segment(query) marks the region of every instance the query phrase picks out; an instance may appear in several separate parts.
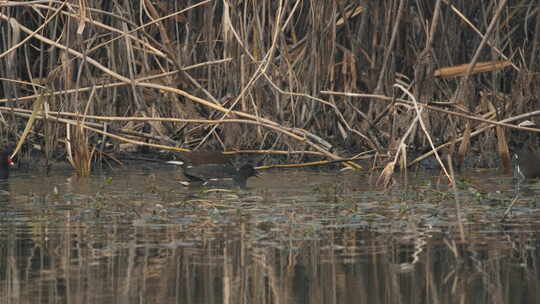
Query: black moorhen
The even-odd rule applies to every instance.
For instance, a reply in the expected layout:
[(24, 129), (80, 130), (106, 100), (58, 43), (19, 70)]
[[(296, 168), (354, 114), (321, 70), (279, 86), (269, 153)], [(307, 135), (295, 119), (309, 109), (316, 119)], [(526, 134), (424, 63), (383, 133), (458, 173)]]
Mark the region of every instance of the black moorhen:
[(246, 188), (247, 179), (253, 176), (257, 176), (258, 174), (254, 167), (250, 164), (246, 164), (237, 169), (230, 164), (203, 164), (196, 166), (184, 166), (184, 175), (193, 182), (198, 182), (204, 185), (211, 181), (217, 180), (232, 179), (235, 186), (242, 188)]
[[(514, 156), (516, 161), (515, 166), (515, 171), (520, 179), (526, 178), (540, 178), (540, 156), (538, 152), (535, 147), (535, 142), (533, 139), (536, 134), (527, 133), (521, 144), (521, 148)], [(519, 126), (530, 127), (535, 127), (536, 125), (533, 121), (525, 120), (519, 124)]]
[(193, 152), (184, 152), (177, 154), (182, 161), (168, 161), (169, 164), (182, 165), (184, 175), (192, 182), (200, 184), (206, 185), (211, 181), (230, 179), (232, 179), (234, 185), (242, 188), (246, 187), (247, 178), (258, 175), (254, 167), (248, 163), (237, 169), (233, 164), (229, 156), (217, 151), (195, 151)]
[(536, 150), (529, 144), (525, 144), (522, 148), (516, 155), (517, 161), (517, 165), (516, 170), (520, 178), (540, 178), (540, 156)]
[(1, 151), (0, 154), (0, 179), (8, 179), (9, 177), (9, 170), (13, 163), (10, 157), (10, 152), (6, 151)]

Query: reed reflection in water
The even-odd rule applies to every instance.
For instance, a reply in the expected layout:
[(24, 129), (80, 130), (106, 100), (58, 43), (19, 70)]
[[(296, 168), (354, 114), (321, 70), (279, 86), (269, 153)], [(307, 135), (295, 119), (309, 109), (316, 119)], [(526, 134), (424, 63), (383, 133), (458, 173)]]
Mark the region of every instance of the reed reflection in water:
[[(40, 303), (57, 302), (82, 303), (373, 303), (536, 303), (539, 280), (536, 237), (522, 226), (511, 227), (503, 234), (486, 236), (478, 234), (474, 243), (459, 244), (447, 233), (429, 233), (421, 237), (412, 238), (400, 232), (377, 232), (356, 228), (337, 229), (310, 239), (298, 240), (298, 234), (274, 236), (272, 232), (255, 232), (246, 224), (232, 225), (223, 229), (202, 229), (187, 231), (179, 227), (130, 226), (126, 225), (89, 226), (72, 223), (68, 231), (60, 231), (53, 225), (26, 227), (9, 225), (8, 215), (3, 211), (0, 238), (0, 270), (2, 303)], [(251, 241), (250, 233), (262, 233), (259, 241)]]
[[(198, 190), (180, 188), (174, 178), (175, 170), (147, 170), (131, 171), (123, 169), (115, 173), (78, 180), (62, 174), (46, 178), (17, 174), (5, 184), (0, 202), (0, 303), (330, 303), (539, 303), (538, 238), (540, 218), (530, 198), (523, 198), (504, 224), (498, 221), (507, 208), (505, 204), (493, 205), (493, 198), (485, 202), (473, 202), (462, 192), (463, 210), (466, 214), (464, 242), (456, 225), (454, 201), (434, 186), (415, 186), (415, 192), (406, 193), (399, 187), (389, 194), (378, 191), (357, 190), (359, 177), (351, 176), (345, 179), (334, 174), (302, 173), (283, 175), (268, 173), (250, 183), (252, 188), (244, 192), (216, 192), (211, 196), (202, 196)], [(503, 190), (498, 194), (501, 201), (512, 189), (498, 179), (493, 186)], [(483, 176), (475, 179), (489, 185), (489, 178)]]

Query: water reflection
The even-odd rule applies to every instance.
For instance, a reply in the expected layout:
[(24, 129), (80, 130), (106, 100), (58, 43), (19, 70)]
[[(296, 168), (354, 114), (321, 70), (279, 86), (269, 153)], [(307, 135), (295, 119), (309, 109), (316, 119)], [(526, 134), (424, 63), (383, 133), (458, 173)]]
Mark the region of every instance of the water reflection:
[(9, 182), (6, 180), (0, 180), (0, 204), (4, 203), (9, 202), (10, 198), (10, 189)]
[[(403, 204), (403, 192), (396, 197), (379, 192), (347, 192), (348, 185), (330, 186), (340, 182), (332, 175), (280, 177), (284, 185), (266, 183), (267, 179), (278, 180), (270, 173), (254, 184), (249, 192), (188, 192), (175, 184), (169, 170), (148, 178), (148, 173), (132, 172), (121, 176), (108, 173), (113, 181), (106, 182), (106, 176), (97, 176), (88, 180), (73, 180), (61, 175), (44, 181), (50, 190), (39, 192), (23, 178), (10, 180), (11, 198), (0, 204), (0, 293), (6, 302), (131, 303), (448, 303), (538, 303), (538, 253), (540, 223), (537, 211), (520, 205), (504, 224), (494, 220), (505, 211), (505, 206), (468, 203), (465, 213), (465, 240), (461, 239), (454, 208), (432, 212), (445, 204), (431, 205), (426, 199), (434, 199), (436, 194), (415, 194), (415, 204)], [(291, 186), (287, 178), (312, 180), (302, 189)], [(43, 199), (28, 199), (32, 195)]]

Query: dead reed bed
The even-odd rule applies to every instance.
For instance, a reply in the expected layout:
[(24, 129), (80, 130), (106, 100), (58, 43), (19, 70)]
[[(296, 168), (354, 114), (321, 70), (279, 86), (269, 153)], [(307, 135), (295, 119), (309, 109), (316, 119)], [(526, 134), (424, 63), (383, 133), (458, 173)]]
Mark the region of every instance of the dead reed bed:
[[(365, 1), (349, 0), (327, 1), (290, 1), (286, 0), (230, 1), (106, 1), (0, 1), (0, 67), (1, 135), (4, 142), (18, 142), (33, 112), (36, 120), (26, 141), (43, 144), (48, 150), (59, 149), (68, 151), (74, 165), (87, 164), (106, 139), (118, 151), (122, 143), (172, 150), (204, 148), (230, 151), (285, 155), (291, 163), (325, 158), (334, 161), (362, 154), (382, 159), (387, 177), (399, 165), (406, 167), (435, 151), (443, 149), (462, 163), (466, 156), (475, 153), (487, 164), (497, 154), (508, 167), (510, 139), (519, 138), (517, 122), (525, 118), (536, 120), (538, 99), (540, 95), (540, 6), (536, 0), (438, 1)], [(32, 109), (41, 96), (46, 96), (38, 112)]]

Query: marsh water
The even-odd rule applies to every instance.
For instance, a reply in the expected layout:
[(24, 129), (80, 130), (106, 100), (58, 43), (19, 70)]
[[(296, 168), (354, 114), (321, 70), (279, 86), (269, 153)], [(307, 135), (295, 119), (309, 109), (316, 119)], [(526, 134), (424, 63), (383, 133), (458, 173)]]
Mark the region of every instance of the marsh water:
[(187, 188), (178, 184), (181, 174), (174, 168), (150, 164), (102, 171), (89, 178), (77, 178), (68, 170), (56, 170), (49, 176), (35, 172), (13, 171), (11, 179), (3, 184), (0, 200), (0, 303), (536, 303), (540, 303), (540, 262), (539, 258), (540, 212), (537, 207), (537, 189), (534, 183), (522, 184), (513, 206), (509, 208), (516, 195), (516, 186), (512, 178), (493, 171), (470, 171), (460, 176), (456, 193), (436, 172), (409, 173), (406, 178), (398, 174), (386, 190), (375, 186), (375, 178), (363, 172), (293, 171), (267, 170), (258, 178), (249, 179), (248, 190)]

